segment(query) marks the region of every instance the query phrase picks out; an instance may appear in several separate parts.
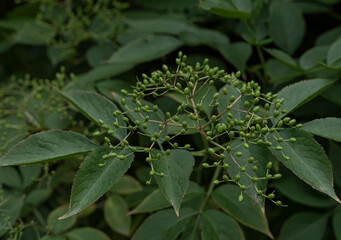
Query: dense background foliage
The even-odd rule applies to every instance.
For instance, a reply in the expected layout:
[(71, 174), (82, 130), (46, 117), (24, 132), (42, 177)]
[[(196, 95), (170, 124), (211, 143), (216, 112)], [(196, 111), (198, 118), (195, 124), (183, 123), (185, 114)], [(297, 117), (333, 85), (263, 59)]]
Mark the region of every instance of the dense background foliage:
[[(336, 0), (293, 1), (277, 0), (220, 0), (174, 0), (170, 1), (150, 0), (125, 1), (23, 0), (21, 1), (0, 1), (0, 155), (31, 134), (50, 129), (63, 129), (79, 132), (99, 143), (104, 140), (91, 136), (98, 128), (57, 93), (56, 89), (96, 91), (112, 99), (111, 91), (135, 85), (137, 77), (144, 73), (148, 74), (166, 64), (174, 68), (179, 49), (188, 56), (187, 62), (193, 64), (208, 57), (211, 66), (217, 66), (231, 73), (240, 70), (244, 81), (257, 81), (265, 91), (277, 92), (285, 87), (304, 80), (310, 80), (307, 85), (293, 85), (288, 96), (294, 98), (308, 91), (306, 99), (296, 106), (291, 114), (301, 124), (319, 118), (324, 118), (322, 122), (317, 121), (306, 126), (307, 131), (314, 133), (316, 141), (323, 146), (333, 166), (335, 192), (340, 197), (341, 191), (341, 135), (341, 123), (334, 117), (341, 118), (341, 73), (341, 2)], [(143, 161), (135, 161), (125, 177), (97, 202), (76, 216), (60, 221), (56, 220), (67, 210), (73, 178), (84, 156), (78, 156), (56, 162), (16, 167), (0, 167), (0, 239), (7, 239), (76, 239), (130, 239), (145, 219), (157, 210), (170, 207), (168, 203), (158, 191), (155, 182), (150, 187), (144, 184), (149, 178), (149, 166)], [(289, 207), (278, 207), (268, 202), (265, 209), (271, 233), (280, 239), (341, 239), (341, 211), (337, 202), (310, 187), (276, 161), (274, 169), (282, 173), (282, 179), (270, 183), (270, 190), (276, 190), (276, 196)], [(183, 205), (194, 206), (208, 187), (212, 171), (202, 171), (202, 176), (194, 170), (190, 185), (190, 194)], [(177, 222), (173, 211), (168, 210), (160, 213), (154, 224), (164, 221), (177, 231), (187, 219)], [(268, 239), (266, 235), (252, 229), (257, 229), (239, 219), (246, 239)], [(160, 98), (158, 102), (165, 112), (176, 108), (177, 103), (170, 98)], [(323, 87), (314, 85), (311, 79), (321, 79)], [(196, 142), (195, 137), (185, 136), (184, 141)], [(180, 239), (192, 239), (188, 230)]]

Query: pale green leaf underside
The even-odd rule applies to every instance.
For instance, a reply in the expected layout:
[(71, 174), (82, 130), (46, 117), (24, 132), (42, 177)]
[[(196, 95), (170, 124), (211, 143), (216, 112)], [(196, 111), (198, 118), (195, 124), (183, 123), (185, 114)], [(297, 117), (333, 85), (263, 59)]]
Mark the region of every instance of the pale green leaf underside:
[[(310, 134), (300, 130), (288, 129), (276, 133), (270, 134), (266, 138), (272, 143), (273, 147), (278, 145), (282, 146), (284, 155), (289, 156), (290, 160), (285, 160), (282, 153), (270, 147), (271, 152), (287, 167), (295, 174), (309, 185), (334, 199), (339, 202), (341, 202), (336, 195), (333, 186), (333, 176), (331, 164), (322, 147), (316, 142)], [(292, 137), (296, 138), (296, 143), (286, 142), (277, 143), (276, 138), (281, 137), (284, 139), (288, 139)]]
[(26, 164), (49, 161), (56, 160), (69, 157), (77, 154), (89, 152), (93, 150), (99, 146), (87, 138), (79, 133), (57, 130), (52, 130), (38, 133), (31, 136), (23, 140), (16, 145), (0, 158), (0, 166), (17, 165)]

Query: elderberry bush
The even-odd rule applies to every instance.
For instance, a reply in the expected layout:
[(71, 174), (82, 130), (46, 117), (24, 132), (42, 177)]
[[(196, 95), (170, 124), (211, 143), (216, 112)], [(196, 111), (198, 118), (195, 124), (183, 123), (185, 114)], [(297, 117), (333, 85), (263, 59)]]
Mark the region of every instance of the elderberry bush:
[[(223, 183), (233, 183), (238, 185), (240, 189), (239, 201), (243, 200), (244, 191), (256, 200), (262, 202), (261, 198), (267, 198), (279, 206), (283, 206), (281, 201), (274, 201), (275, 193), (266, 193), (266, 181), (280, 178), (281, 174), (271, 174), (272, 162), (262, 162), (253, 155), (249, 148), (262, 149), (267, 147), (280, 152), (287, 161), (291, 158), (283, 153), (283, 147), (277, 143), (286, 142), (295, 143), (295, 138), (284, 139), (276, 133), (285, 127), (298, 128), (303, 125), (297, 124), (295, 119), (285, 118), (274, 125), (270, 120), (276, 118), (281, 113), (287, 112), (281, 106), (285, 99), (278, 99), (276, 94), (268, 93), (261, 93), (261, 87), (253, 81), (245, 83), (239, 79), (241, 73), (229, 74), (217, 67), (210, 67), (208, 59), (201, 63), (191, 66), (186, 64), (187, 56), (179, 52), (175, 70), (163, 65), (161, 70), (153, 71), (150, 76), (143, 74), (142, 79), (138, 80), (132, 92), (122, 90), (123, 97), (118, 96), (116, 92), (112, 93), (123, 110), (113, 111), (113, 117), (117, 119), (110, 125), (105, 124), (103, 120), (99, 119), (103, 132), (94, 132), (95, 136), (106, 133), (112, 136), (118, 131), (126, 130), (127, 134), (118, 144), (112, 144), (109, 137), (104, 137), (105, 142), (109, 145), (111, 152), (102, 156), (103, 162), (98, 164), (100, 168), (116, 158), (122, 160), (134, 153), (146, 153), (145, 161), (150, 165), (150, 178), (145, 184), (150, 185), (154, 175), (159, 184), (172, 178), (172, 170), (160, 167), (161, 158), (166, 158), (173, 153), (188, 151), (201, 154), (203, 168), (216, 168), (216, 176), (211, 182), (216, 185)], [(163, 113), (158, 105), (151, 103), (145, 100), (169, 95), (178, 99), (179, 105), (173, 115), (169, 112)], [(190, 142), (181, 146), (177, 141), (181, 136), (188, 134), (196, 134), (201, 136), (203, 149), (199, 149)], [(128, 139), (137, 135), (143, 135), (146, 140), (143, 147), (131, 145)], [(126, 155), (115, 153), (129, 148), (131, 152)], [(275, 110), (271, 116), (268, 112), (272, 104)], [(215, 86), (223, 84), (219, 92), (215, 92)], [(181, 205), (169, 200), (177, 212), (176, 204)], [(270, 136), (276, 140), (275, 144), (269, 141)], [(184, 166), (188, 165), (187, 159), (183, 159)], [(123, 117), (124, 125), (120, 124), (120, 117)], [(165, 191), (166, 197), (171, 198)], [(189, 174), (184, 177), (188, 178)]]
[[(273, 189), (268, 189), (269, 181), (280, 179), (282, 175), (278, 170), (281, 163), (308, 184), (339, 202), (334, 190), (329, 176), (325, 170), (330, 166), (323, 150), (307, 131), (313, 131), (287, 116), (298, 104), (296, 100), (283, 98), (288, 90), (284, 89), (277, 94), (262, 93), (259, 84), (254, 81), (245, 82), (241, 80), (241, 73), (228, 73), (217, 67), (211, 67), (207, 59), (192, 66), (186, 64), (187, 57), (180, 52), (173, 66), (162, 65), (162, 70), (156, 70), (149, 75), (143, 74), (132, 89), (104, 89), (107, 98), (95, 92), (85, 91), (64, 90), (63, 85), (64, 73), (57, 74), (60, 83), (53, 81), (50, 89), (45, 89), (58, 95), (59, 102), (68, 109), (76, 110), (91, 121), (80, 134), (77, 128), (76, 114), (70, 131), (57, 130), (41, 131), (21, 141), (0, 157), (0, 166), (8, 166), (43, 163), (89, 153), (82, 162), (73, 181), (69, 208), (62, 207), (50, 218), (54, 221), (69, 221), (89, 207), (107, 192), (115, 192), (117, 187), (120, 193), (126, 193), (125, 186), (140, 186), (128, 176), (122, 176), (135, 165), (147, 166), (146, 172), (136, 174), (144, 177), (147, 186), (158, 188), (136, 205), (133, 197), (127, 199), (134, 208), (130, 212), (124, 199), (116, 195), (106, 198), (104, 205), (105, 220), (112, 224), (111, 228), (123, 235), (130, 236), (130, 230), (119, 228), (111, 222), (119, 222), (108, 213), (118, 205), (123, 213), (118, 221), (131, 221), (130, 216), (155, 211), (172, 206), (174, 210), (161, 210), (150, 216), (134, 233), (134, 239), (144, 239), (149, 228), (162, 219), (167, 219), (169, 225), (175, 228), (173, 235), (167, 237), (172, 239), (179, 235), (184, 236), (195, 234), (199, 231), (208, 235), (204, 222), (224, 220), (224, 225), (227, 221), (239, 239), (243, 237), (237, 221), (272, 238), (264, 211), (267, 199), (279, 207), (288, 206), (277, 197)], [(49, 187), (52, 172), (46, 163), (43, 179)], [(9, 229), (14, 235), (21, 232), (20, 223), (18, 228)], [(171, 99), (166, 106), (161, 100), (166, 98)], [(33, 85), (33, 90), (39, 93), (40, 87)], [(300, 90), (304, 82), (294, 87)], [(165, 235), (169, 229), (160, 228)], [(231, 217), (217, 210), (219, 207)], [(53, 231), (53, 223), (46, 228)], [(297, 91), (289, 88), (290, 93)], [(187, 226), (180, 229), (175, 226)]]

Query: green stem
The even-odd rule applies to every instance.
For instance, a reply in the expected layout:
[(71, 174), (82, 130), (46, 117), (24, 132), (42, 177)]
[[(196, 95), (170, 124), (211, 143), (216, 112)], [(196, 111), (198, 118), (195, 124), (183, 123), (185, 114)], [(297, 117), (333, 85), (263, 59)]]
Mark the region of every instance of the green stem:
[(259, 58), (260, 58), (261, 64), (263, 71), (263, 78), (259, 80), (264, 84), (266, 84), (267, 72), (265, 63), (264, 56), (259, 45), (256, 46), (256, 47)]
[(214, 182), (218, 177), (220, 172), (221, 168), (217, 167), (215, 170), (215, 171), (211, 180), (211, 182), (208, 190), (204, 200), (201, 205), (199, 210), (195, 225), (193, 229), (193, 233), (195, 231), (199, 223), (200, 218), (202, 213), (203, 213), (204, 207), (205, 207), (207, 202), (209, 198), (210, 197), (215, 185)]

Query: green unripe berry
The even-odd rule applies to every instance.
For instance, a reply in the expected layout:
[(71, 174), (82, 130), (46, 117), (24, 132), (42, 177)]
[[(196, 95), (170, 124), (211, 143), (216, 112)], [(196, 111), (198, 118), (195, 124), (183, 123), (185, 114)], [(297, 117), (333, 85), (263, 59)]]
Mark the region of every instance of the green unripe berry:
[(273, 164), (271, 163), (273, 162), (268, 162), (266, 166), (268, 170), (269, 169), (270, 170), (271, 169)]
[(221, 182), (218, 180), (214, 180), (213, 184), (214, 183), (216, 185), (217, 185)]
[(242, 155), (242, 151), (241, 153), (240, 151), (236, 153), (236, 156), (241, 157)]
[(288, 156), (284, 156), (285, 160), (290, 160), (290, 157)]
[(243, 195), (241, 195), (243, 194), (239, 195), (238, 200), (239, 202), (243, 201)]
[(236, 175), (234, 179), (237, 183), (240, 179), (241, 178), (240, 175)]
[(208, 152), (211, 154), (214, 154), (215, 152), (213, 148), (208, 148)]
[(226, 175), (223, 175), (223, 179), (224, 181), (228, 181), (229, 179), (230, 178)]
[(275, 202), (276, 206), (281, 206), (282, 204), (282, 202), (281, 201), (277, 201)]
[(276, 194), (271, 193), (269, 194), (268, 194), (267, 198), (271, 200), (274, 199), (275, 195)]
[(273, 179), (279, 179), (283, 176), (280, 174), (275, 174), (273, 177)]
[(156, 172), (153, 170), (152, 169), (149, 173), (150, 177), (151, 176), (155, 175)]
[(247, 188), (246, 187), (245, 185), (241, 185), (239, 186), (242, 191), (243, 191)]
[(293, 143), (296, 142), (296, 138), (290, 138), (289, 141)]
[(201, 165), (205, 168), (209, 168), (211, 166), (207, 163), (204, 163)]
[(251, 157), (248, 159), (248, 163), (253, 163), (254, 161), (254, 157)]
[(255, 182), (259, 181), (258, 180), (258, 178), (256, 177), (252, 177), (252, 181)]
[(289, 121), (288, 124), (289, 126), (293, 126), (296, 122), (296, 121), (297, 120), (293, 119)]
[(118, 155), (118, 158), (119, 160), (123, 160), (127, 157), (124, 155)]
[(277, 146), (274, 148), (278, 151), (280, 151), (284, 148), (281, 146)]
[(240, 169), (241, 172), (245, 172), (246, 170), (246, 169), (243, 165)]

